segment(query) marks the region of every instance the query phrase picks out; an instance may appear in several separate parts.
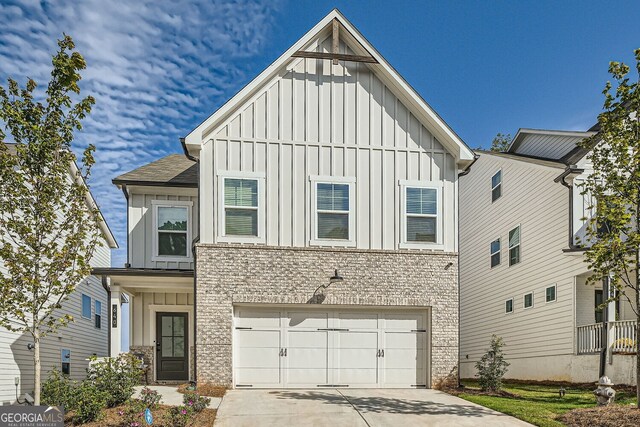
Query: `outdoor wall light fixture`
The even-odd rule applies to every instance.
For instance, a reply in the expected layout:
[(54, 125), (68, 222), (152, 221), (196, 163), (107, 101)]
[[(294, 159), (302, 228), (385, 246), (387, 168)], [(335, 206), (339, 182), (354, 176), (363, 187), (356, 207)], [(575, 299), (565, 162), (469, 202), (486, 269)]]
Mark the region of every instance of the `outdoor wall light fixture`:
[(326, 289), (333, 284), (342, 283), (344, 279), (339, 274), (336, 268), (333, 276), (329, 278), (329, 283), (322, 284), (316, 288), (311, 299), (308, 301), (311, 303), (321, 303), (325, 300), (325, 295), (321, 293), (319, 295), (318, 291), (321, 289)]
[(340, 283), (343, 281), (343, 277), (338, 274), (338, 270), (336, 268), (335, 271), (334, 276), (332, 276), (329, 280), (329, 285), (327, 285), (327, 287), (332, 284), (336, 283)]

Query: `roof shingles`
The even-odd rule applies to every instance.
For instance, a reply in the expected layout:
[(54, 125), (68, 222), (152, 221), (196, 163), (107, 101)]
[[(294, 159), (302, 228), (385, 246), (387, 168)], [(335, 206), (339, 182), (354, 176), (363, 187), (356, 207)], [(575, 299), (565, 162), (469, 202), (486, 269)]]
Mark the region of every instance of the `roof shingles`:
[(180, 187), (198, 187), (198, 174), (199, 168), (197, 163), (187, 158), (181, 154), (172, 154), (142, 166), (132, 171), (123, 174), (113, 179), (113, 183), (117, 185), (146, 185), (157, 186)]

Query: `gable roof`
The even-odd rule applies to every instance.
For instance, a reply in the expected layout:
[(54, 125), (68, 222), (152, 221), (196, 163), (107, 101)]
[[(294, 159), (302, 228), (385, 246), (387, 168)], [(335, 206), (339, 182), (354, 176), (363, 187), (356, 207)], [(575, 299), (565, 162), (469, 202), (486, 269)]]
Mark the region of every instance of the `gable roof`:
[[(110, 248), (117, 249), (119, 246), (95, 199), (90, 190), (87, 193), (86, 201), (89, 206), (98, 210), (99, 214), (99, 226), (104, 237)], [(8, 143), (4, 142), (3, 144), (7, 147), (9, 154), (13, 155), (17, 154), (16, 143)], [(71, 166), (71, 171), (74, 175), (78, 170), (77, 164), (74, 161)], [(87, 184), (82, 179), (82, 183), (86, 186)]]
[(184, 142), (186, 154), (197, 156), (204, 137), (223, 123), (237, 108), (251, 98), (261, 87), (265, 83), (274, 77), (291, 61), (295, 59), (291, 55), (300, 50), (304, 50), (312, 41), (319, 34), (330, 29), (333, 19), (337, 20), (345, 31), (340, 31), (340, 35), (358, 55), (369, 55), (376, 60), (377, 64), (369, 63), (367, 64), (386, 85), (394, 89), (398, 95), (402, 95), (407, 105), (421, 122), (428, 128), (443, 146), (449, 150), (459, 162), (466, 163), (473, 161), (474, 156), (473, 152), (462, 140), (426, 102), (398, 73), (364, 37), (337, 9), (334, 9), (274, 62), (185, 137)]
[(585, 138), (592, 136), (595, 132), (587, 131), (574, 131), (534, 129), (520, 128), (508, 148), (506, 152), (517, 154), (541, 157), (562, 161), (579, 148), (577, 144)]
[(484, 150), (475, 150), (475, 152), (481, 155), (486, 155), (495, 156), (507, 159), (525, 162), (527, 163), (559, 169), (565, 169), (566, 165), (562, 162), (556, 160), (538, 157), (506, 152), (500, 152)]
[(197, 188), (198, 184), (198, 164), (181, 154), (172, 154), (155, 161), (144, 165), (136, 169), (118, 176), (111, 181), (117, 186), (127, 185), (157, 186), (172, 187), (184, 187)]

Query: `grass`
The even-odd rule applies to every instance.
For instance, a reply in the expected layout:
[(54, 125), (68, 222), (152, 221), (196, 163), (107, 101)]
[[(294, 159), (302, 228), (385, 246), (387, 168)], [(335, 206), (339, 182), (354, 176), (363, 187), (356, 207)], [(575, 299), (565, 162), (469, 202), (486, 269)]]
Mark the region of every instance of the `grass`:
[[(503, 390), (512, 395), (499, 396), (495, 395), (477, 394), (479, 387), (476, 381), (464, 380), (463, 383), (469, 392), (463, 390), (454, 394), (464, 399), (515, 417), (541, 427), (550, 427), (565, 426), (557, 419), (563, 414), (573, 409), (582, 408), (591, 408), (595, 406), (595, 399), (593, 393), (595, 386), (581, 385), (564, 385), (566, 392), (564, 397), (559, 396), (560, 385), (547, 385), (524, 383), (505, 383)], [(635, 392), (629, 387), (628, 389), (617, 389), (616, 404), (628, 405), (635, 402)]]

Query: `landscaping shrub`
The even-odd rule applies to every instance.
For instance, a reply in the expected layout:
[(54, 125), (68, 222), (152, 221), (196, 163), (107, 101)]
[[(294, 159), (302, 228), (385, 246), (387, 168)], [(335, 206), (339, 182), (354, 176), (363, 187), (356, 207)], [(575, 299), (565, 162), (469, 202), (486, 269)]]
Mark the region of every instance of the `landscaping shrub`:
[(140, 399), (148, 409), (156, 409), (162, 397), (158, 392), (147, 387), (144, 387), (140, 393)]
[(186, 392), (183, 397), (183, 402), (186, 407), (196, 413), (198, 413), (207, 408), (212, 399), (202, 396), (195, 392)]
[(74, 421), (82, 424), (99, 419), (109, 397), (108, 393), (98, 389), (92, 382), (85, 380), (74, 388)]
[(189, 420), (191, 415), (190, 409), (183, 405), (176, 407), (171, 407), (167, 413), (167, 425), (175, 427), (185, 427)]
[(41, 404), (49, 406), (63, 406), (66, 411), (73, 410), (75, 407), (75, 383), (69, 379), (69, 377), (63, 374), (58, 369), (53, 369), (42, 385), (41, 396)]
[(502, 381), (507, 369), (510, 364), (504, 360), (503, 348), (505, 344), (502, 338), (492, 334), (490, 345), (488, 350), (475, 365), (477, 371), (478, 383), (483, 391), (499, 391), (502, 387)]
[(144, 413), (147, 406), (142, 400), (134, 399), (129, 399), (125, 404), (124, 408), (117, 413), (123, 417), (122, 423), (121, 425), (125, 427), (137, 427), (142, 426), (147, 424), (144, 421)]
[(134, 387), (140, 380), (142, 372), (140, 360), (131, 354), (124, 353), (116, 357), (98, 360), (94, 358), (91, 362), (88, 369), (88, 380), (93, 383), (96, 389), (107, 394), (107, 399), (106, 403), (107, 407), (115, 407), (129, 400), (133, 393)]

